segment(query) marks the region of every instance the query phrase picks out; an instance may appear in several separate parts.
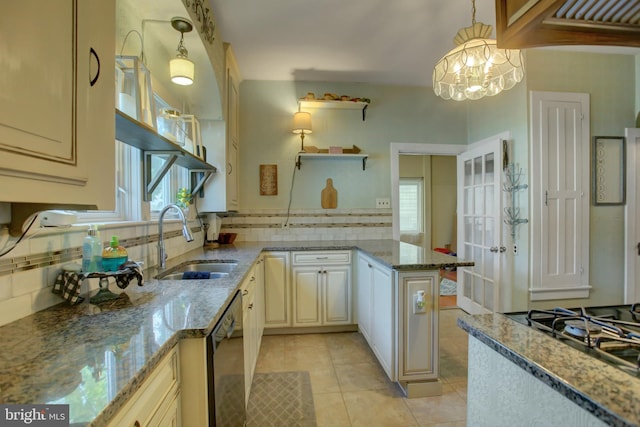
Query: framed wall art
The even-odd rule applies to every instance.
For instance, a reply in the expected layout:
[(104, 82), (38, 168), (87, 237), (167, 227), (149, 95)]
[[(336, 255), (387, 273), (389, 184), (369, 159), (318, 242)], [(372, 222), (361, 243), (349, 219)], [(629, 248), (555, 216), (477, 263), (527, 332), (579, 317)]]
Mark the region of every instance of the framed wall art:
[(273, 164), (264, 164), (259, 166), (260, 191), (260, 195), (265, 195), (270, 196), (278, 194), (277, 171), (277, 165)]

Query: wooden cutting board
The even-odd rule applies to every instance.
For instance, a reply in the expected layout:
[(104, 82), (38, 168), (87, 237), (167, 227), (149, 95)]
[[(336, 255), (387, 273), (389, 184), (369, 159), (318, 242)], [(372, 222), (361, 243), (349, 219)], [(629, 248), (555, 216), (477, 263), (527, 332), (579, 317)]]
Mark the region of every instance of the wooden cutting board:
[(337, 190), (333, 186), (333, 182), (331, 178), (328, 178), (326, 182), (326, 186), (321, 192), (321, 204), (322, 208), (327, 209), (333, 209), (337, 208), (337, 204), (338, 198)]

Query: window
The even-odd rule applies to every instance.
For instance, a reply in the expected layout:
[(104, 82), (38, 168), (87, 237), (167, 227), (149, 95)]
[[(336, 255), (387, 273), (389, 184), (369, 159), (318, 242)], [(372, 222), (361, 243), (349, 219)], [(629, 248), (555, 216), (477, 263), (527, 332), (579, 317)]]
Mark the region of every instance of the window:
[(141, 204), (139, 202), (141, 199), (140, 187), (139, 183), (141, 178), (140, 163), (140, 151), (135, 148), (116, 140), (115, 142), (116, 180), (115, 211), (83, 211), (78, 213), (78, 222), (84, 223), (93, 222), (113, 222), (140, 219)]
[[(169, 203), (175, 203), (176, 199), (175, 196), (179, 188), (185, 187), (189, 188), (189, 171), (181, 166), (173, 165), (170, 170), (163, 178), (152, 194), (152, 199), (150, 204), (150, 208), (152, 216), (159, 215), (160, 211)], [(172, 109), (172, 107), (155, 93), (154, 98), (156, 110), (156, 117), (159, 117), (161, 110)], [(153, 156), (152, 161), (152, 176), (162, 167), (167, 159), (163, 156)]]
[[(116, 207), (114, 211), (84, 211), (78, 213), (78, 222), (84, 223), (95, 222), (110, 222), (140, 220), (142, 216), (143, 191), (142, 186), (142, 156), (140, 150), (116, 140), (116, 197)], [(190, 188), (189, 171), (183, 167), (174, 164), (169, 171), (163, 178), (152, 194), (152, 199), (150, 203), (151, 217), (157, 217), (164, 206), (175, 202), (178, 189), (183, 187)], [(152, 177), (164, 164), (168, 157), (160, 155), (153, 155), (151, 161)], [(155, 100), (157, 108), (171, 108), (168, 104), (156, 95)], [(173, 215), (172, 211), (169, 215)]]
[(423, 199), (423, 182), (422, 178), (400, 178), (399, 183), (399, 221), (401, 233), (419, 233), (423, 232), (423, 212), (424, 208)]

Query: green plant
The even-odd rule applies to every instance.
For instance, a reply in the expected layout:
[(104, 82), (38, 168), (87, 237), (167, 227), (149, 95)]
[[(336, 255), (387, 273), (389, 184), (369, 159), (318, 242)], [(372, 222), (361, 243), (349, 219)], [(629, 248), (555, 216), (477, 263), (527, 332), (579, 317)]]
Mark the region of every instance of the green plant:
[(192, 201), (192, 197), (191, 193), (186, 189), (188, 188), (179, 188), (177, 193), (176, 196), (176, 203), (179, 207), (183, 208), (187, 208), (191, 203)]

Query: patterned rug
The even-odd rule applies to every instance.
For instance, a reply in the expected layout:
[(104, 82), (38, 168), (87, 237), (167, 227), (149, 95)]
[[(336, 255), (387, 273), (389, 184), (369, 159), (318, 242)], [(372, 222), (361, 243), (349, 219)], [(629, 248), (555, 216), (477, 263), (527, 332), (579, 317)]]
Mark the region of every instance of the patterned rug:
[(308, 372), (301, 371), (297, 372), (255, 373), (247, 412), (247, 427), (317, 427), (310, 378)]
[(457, 289), (457, 282), (451, 280), (446, 278), (443, 278), (440, 283), (440, 295), (456, 295)]

